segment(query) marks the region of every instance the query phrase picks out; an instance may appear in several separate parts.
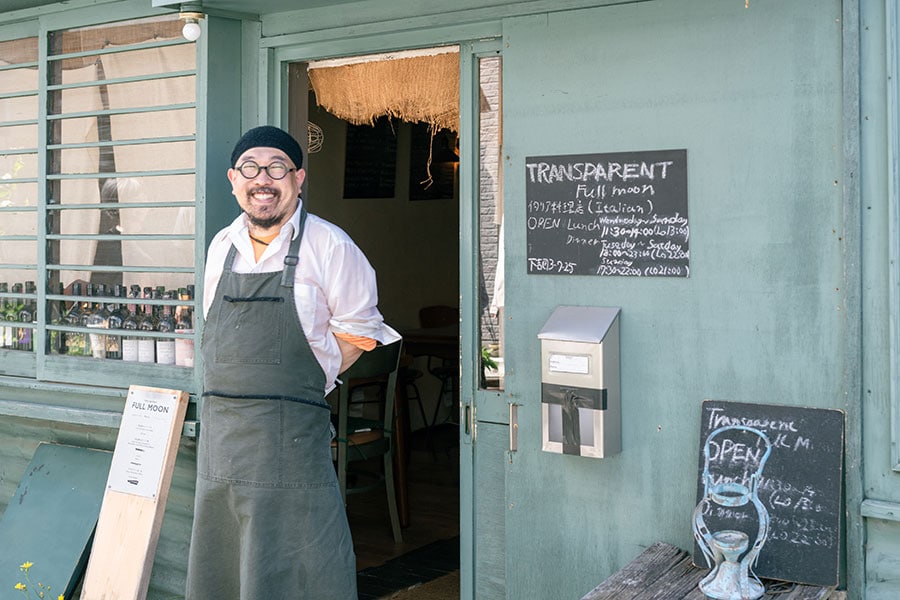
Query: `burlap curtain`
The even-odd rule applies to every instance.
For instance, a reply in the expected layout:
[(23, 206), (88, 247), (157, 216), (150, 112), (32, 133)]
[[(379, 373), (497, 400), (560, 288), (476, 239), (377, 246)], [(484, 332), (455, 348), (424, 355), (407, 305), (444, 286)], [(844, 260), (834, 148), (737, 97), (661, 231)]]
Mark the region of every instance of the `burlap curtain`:
[(337, 66), (311, 67), (309, 71), (310, 82), (318, 104), (334, 115), (355, 125), (372, 124), (381, 116), (395, 117), (412, 123), (421, 122), (429, 123), (435, 131), (444, 128), (459, 132), (459, 61), (457, 52), (430, 55), (369, 61)]

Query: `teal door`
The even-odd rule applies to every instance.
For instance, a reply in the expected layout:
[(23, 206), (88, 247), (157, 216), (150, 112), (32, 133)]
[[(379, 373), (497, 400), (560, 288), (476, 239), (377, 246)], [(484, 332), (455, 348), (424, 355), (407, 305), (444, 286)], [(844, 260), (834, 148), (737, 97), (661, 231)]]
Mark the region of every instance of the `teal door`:
[(460, 157), (460, 235), (461, 344), (460, 469), (461, 599), (501, 600), (506, 598), (505, 501), (505, 469), (509, 448), (509, 405), (503, 391), (504, 381), (500, 371), (495, 371), (489, 381), (483, 380), (481, 366), (482, 348), (490, 349), (497, 362), (503, 363), (502, 314), (503, 251), (500, 231), (502, 220), (502, 130), (501, 125), (502, 105), (500, 41), (460, 44)]

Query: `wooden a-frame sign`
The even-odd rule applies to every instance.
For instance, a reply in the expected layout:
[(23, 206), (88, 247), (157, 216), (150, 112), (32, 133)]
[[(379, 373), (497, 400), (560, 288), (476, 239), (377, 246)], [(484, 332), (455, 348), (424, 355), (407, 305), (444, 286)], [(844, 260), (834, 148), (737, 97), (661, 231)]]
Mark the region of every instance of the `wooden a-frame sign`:
[(81, 600), (145, 600), (173, 472), (189, 396), (187, 392), (131, 385), (128, 393), (88, 565), (82, 588)]

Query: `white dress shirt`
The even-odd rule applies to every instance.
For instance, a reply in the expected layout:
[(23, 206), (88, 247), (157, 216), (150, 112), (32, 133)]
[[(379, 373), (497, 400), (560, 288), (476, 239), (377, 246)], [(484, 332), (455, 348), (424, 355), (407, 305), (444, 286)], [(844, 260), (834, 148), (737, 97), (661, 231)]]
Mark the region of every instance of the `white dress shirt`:
[[(334, 388), (338, 376), (342, 358), (334, 333), (343, 333), (371, 338), (386, 345), (400, 339), (399, 334), (385, 323), (377, 305), (378, 299), (375, 273), (364, 254), (346, 233), (337, 226), (314, 215), (308, 213), (304, 234), (300, 245), (294, 285), (297, 314), (311, 348), (326, 376), (326, 394)], [(257, 264), (249, 234), (247, 217), (243, 213), (213, 238), (208, 251), (204, 283), (203, 311), (207, 315), (215, 295), (229, 249), (234, 244), (236, 256), (232, 269), (237, 273), (259, 273), (281, 271), (291, 241), (296, 237), (299, 224), (301, 202), (291, 219), (283, 225), (278, 236), (270, 242)]]

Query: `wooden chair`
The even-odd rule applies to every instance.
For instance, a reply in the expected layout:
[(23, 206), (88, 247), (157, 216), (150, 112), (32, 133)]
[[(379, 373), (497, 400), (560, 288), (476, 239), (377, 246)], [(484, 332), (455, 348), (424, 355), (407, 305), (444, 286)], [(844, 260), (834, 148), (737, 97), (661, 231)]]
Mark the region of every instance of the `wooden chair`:
[[(451, 396), (450, 408), (450, 418), (455, 414), (455, 408), (458, 404), (459, 380), (459, 357), (457, 351), (452, 355), (441, 356), (435, 355), (428, 355), (427, 370), (439, 380), (441, 384), (433, 416), (430, 422), (426, 421), (426, 426), (430, 428), (438, 425), (437, 420), (441, 406), (447, 393)], [(459, 326), (459, 308), (441, 305), (425, 306), (419, 312), (420, 328), (427, 329), (452, 326)]]
[[(341, 494), (346, 505), (347, 495), (385, 486), (393, 536), (396, 542), (402, 542), (394, 483), (393, 460), (396, 424), (395, 399), (398, 365), (401, 352), (402, 340), (366, 352), (348, 369), (341, 376), (343, 383), (338, 389), (337, 436), (332, 442), (332, 457), (336, 464)], [(380, 419), (353, 417), (349, 415), (354, 390), (373, 389), (379, 405)], [(368, 460), (379, 455), (383, 457), (383, 468), (381, 473), (359, 469), (352, 470), (357, 480), (369, 478), (374, 480), (367, 485), (355, 485), (348, 488), (348, 475), (351, 463)]]

